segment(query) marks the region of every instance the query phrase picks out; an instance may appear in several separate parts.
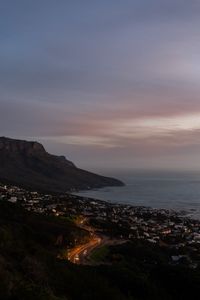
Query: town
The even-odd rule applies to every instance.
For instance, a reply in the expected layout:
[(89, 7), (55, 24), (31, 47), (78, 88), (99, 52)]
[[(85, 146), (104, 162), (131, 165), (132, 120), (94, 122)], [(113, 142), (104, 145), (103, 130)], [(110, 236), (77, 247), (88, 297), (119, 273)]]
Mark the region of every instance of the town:
[(43, 194), (36, 191), (30, 191), (14, 186), (0, 184), (0, 201), (6, 201), (20, 205), (27, 210), (35, 213), (65, 218), (86, 220), (87, 226), (94, 229), (95, 233), (124, 241), (133, 241), (138, 240), (145, 241), (151, 244), (156, 245), (168, 251), (170, 259), (169, 263), (174, 265), (183, 264), (188, 266), (194, 269), (198, 267), (200, 263), (200, 221), (192, 219), (173, 210), (161, 209), (155, 209), (148, 207), (142, 207), (105, 202), (100, 200), (81, 197), (73, 194)]

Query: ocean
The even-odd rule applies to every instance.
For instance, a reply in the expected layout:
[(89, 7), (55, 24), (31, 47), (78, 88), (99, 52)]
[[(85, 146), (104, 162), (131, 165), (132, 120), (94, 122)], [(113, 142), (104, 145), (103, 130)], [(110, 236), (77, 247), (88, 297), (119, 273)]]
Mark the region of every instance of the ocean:
[(185, 212), (189, 216), (193, 218), (200, 219), (200, 172), (166, 172), (140, 171), (130, 172), (112, 173), (107, 174), (123, 181), (126, 185), (122, 187), (109, 187), (84, 191), (75, 194), (77, 194), (82, 196), (89, 197), (116, 203), (129, 204), (136, 206), (146, 206), (154, 208), (160, 208), (173, 209), (177, 211)]

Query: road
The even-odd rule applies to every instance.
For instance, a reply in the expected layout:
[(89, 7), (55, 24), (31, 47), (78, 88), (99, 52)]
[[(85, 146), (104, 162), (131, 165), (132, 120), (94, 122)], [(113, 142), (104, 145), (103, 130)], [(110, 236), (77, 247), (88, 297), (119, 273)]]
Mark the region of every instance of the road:
[(83, 220), (77, 224), (80, 228), (87, 230), (90, 234), (90, 239), (87, 243), (78, 245), (68, 251), (68, 260), (73, 263), (78, 264), (89, 264), (89, 259), (92, 251), (97, 248), (101, 247), (105, 245), (114, 245), (123, 243), (126, 241), (122, 240), (110, 239), (111, 238), (102, 235), (100, 236), (96, 235), (95, 231), (92, 227), (84, 225), (86, 219)]
[(102, 242), (102, 238), (96, 235), (95, 232), (94, 228), (91, 227), (85, 224), (87, 220), (85, 217), (75, 224), (85, 230), (89, 232), (90, 235), (90, 239), (87, 243), (78, 245), (68, 251), (68, 260), (72, 262), (73, 263), (80, 264), (84, 264), (89, 256), (91, 252), (91, 251), (100, 246)]
[(94, 236), (96, 237), (91, 238), (91, 240), (85, 244), (81, 245), (79, 245), (68, 251), (68, 260), (72, 262), (73, 263), (80, 264), (84, 264), (88, 256), (90, 255), (91, 251), (95, 249), (95, 248), (100, 246), (102, 241), (101, 238)]

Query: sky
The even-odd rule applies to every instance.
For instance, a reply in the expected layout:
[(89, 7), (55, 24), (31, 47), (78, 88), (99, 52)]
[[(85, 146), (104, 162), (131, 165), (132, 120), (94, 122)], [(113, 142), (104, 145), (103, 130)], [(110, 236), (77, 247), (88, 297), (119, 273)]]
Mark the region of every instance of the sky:
[(42, 142), (48, 152), (65, 156), (81, 167), (93, 170), (114, 169), (200, 169), (200, 0), (100, 0), (0, 0), (0, 135)]

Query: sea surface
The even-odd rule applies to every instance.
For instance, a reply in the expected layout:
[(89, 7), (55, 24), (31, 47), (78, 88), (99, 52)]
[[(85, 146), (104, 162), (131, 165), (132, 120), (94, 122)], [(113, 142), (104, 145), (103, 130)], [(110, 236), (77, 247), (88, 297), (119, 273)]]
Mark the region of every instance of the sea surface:
[(89, 197), (116, 203), (130, 204), (136, 206), (146, 206), (154, 208), (160, 208), (173, 209), (179, 211), (184, 212), (189, 216), (200, 220), (200, 172), (166, 172), (140, 171), (128, 172), (109, 173), (108, 175), (112, 176), (121, 180), (126, 184), (122, 187), (109, 187), (93, 190), (81, 191), (77, 194), (82, 196)]

